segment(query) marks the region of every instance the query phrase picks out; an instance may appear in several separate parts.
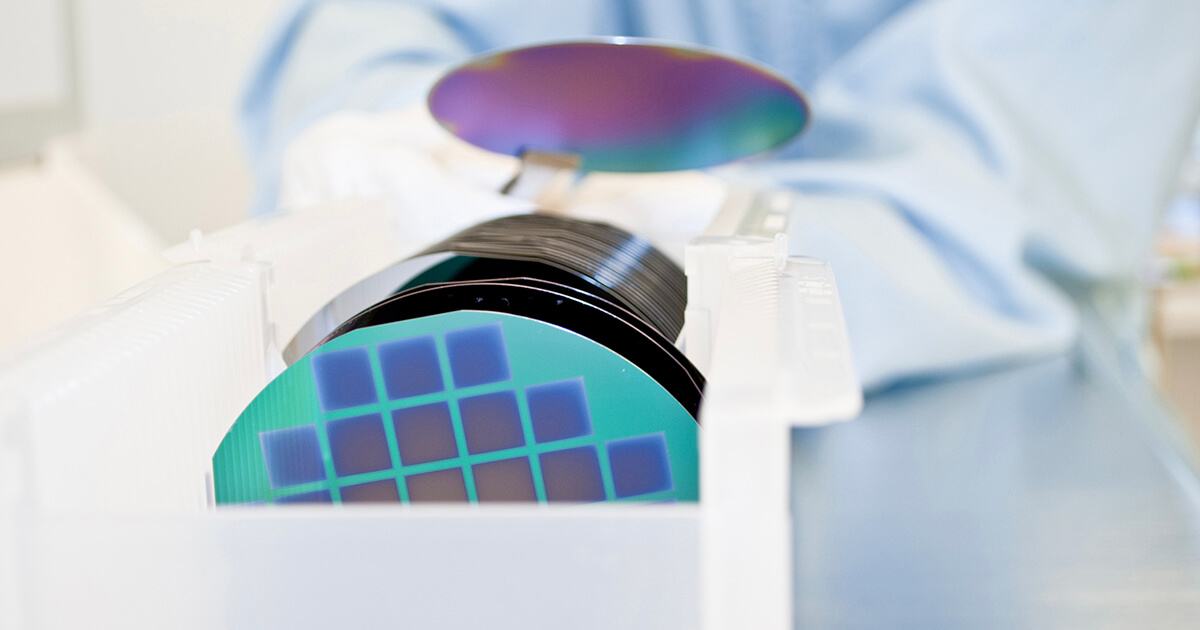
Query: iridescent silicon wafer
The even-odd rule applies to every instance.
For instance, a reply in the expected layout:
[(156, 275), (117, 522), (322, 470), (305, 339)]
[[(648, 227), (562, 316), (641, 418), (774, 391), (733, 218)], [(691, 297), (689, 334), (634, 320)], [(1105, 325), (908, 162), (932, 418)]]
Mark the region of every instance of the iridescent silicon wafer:
[(435, 118), (453, 134), (472, 144), (497, 153), (519, 155), (526, 150), (578, 153), (585, 171), (640, 172), (681, 170), (713, 166), (778, 148), (802, 131), (810, 114), (803, 95), (786, 80), (763, 67), (710, 50), (635, 39), (616, 39), (558, 43), (495, 52), (472, 60), (445, 75), (432, 89), (427, 102)]

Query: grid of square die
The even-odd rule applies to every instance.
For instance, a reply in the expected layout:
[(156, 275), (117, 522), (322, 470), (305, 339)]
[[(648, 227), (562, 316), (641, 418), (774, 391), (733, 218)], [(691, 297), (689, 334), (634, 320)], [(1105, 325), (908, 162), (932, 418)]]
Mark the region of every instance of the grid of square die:
[[(382, 427), (385, 418), (378, 413), (326, 421), (326, 428), (334, 471), (338, 477), (391, 469), (403, 476), (403, 467), (526, 446), (515, 389), (455, 398), (451, 390), (512, 380), (501, 324), (495, 323), (443, 332), (450, 380), (444, 383), (434, 335), (426, 335), (381, 343), (374, 347), (382, 375), (383, 397), (377, 392), (367, 347), (315, 354), (312, 363), (320, 407), (326, 412), (432, 394), (450, 390), (449, 400), (391, 409), (390, 418), (401, 460), (393, 463)], [(604, 449), (617, 499), (672, 490), (673, 485), (664, 435), (656, 434), (539, 453), (537, 457), (547, 501), (604, 501), (604, 477), (599, 462), (599, 447)], [(535, 442), (540, 444), (594, 435), (582, 377), (526, 386), (524, 390)], [(467, 500), (464, 468), (457, 467), (405, 475), (399, 479), (355, 483), (341, 487), (342, 502), (399, 501), (396, 483), (403, 483), (412, 502)], [(536, 501), (534, 475), (527, 455), (469, 465), (478, 501)], [(318, 475), (308, 447), (307, 466), (267, 466), (273, 488), (278, 477), (287, 485), (324, 480), (323, 468)], [(277, 498), (277, 503), (330, 501), (327, 489)], [(457, 404), (467, 453), (459, 453), (449, 404)], [(267, 459), (268, 444), (263, 434), (259, 436)]]

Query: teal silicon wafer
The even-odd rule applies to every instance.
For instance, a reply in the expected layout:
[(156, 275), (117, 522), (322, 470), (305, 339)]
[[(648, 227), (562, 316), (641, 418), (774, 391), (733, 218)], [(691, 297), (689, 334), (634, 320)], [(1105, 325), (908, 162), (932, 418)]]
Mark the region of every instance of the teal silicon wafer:
[(288, 368), (249, 405), (220, 445), (213, 459), (215, 492), (217, 504), (334, 502), (511, 501), (567, 502), (618, 501), (695, 501), (698, 497), (697, 424), (687, 410), (656, 381), (620, 355), (572, 331), (537, 320), (495, 312), (457, 311), (357, 329), (331, 340)]

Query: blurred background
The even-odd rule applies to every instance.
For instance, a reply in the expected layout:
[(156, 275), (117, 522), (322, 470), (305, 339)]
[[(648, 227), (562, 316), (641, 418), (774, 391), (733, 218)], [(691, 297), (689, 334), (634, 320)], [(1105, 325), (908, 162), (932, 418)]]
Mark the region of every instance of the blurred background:
[[(0, 314), (0, 348), (11, 346), (167, 268), (160, 250), (185, 239), (193, 228), (208, 232), (237, 223), (248, 215), (252, 177), (237, 125), (237, 104), (255, 59), (287, 0), (0, 0), (0, 265), (0, 286), (6, 307)], [(1200, 439), (1200, 353), (1200, 133), (1193, 139), (1191, 157), (1179, 174), (1178, 193), (1164, 215), (1155, 258), (1145, 261), (1145, 288), (1155, 296), (1153, 324), (1146, 341), (1147, 364), (1181, 412), (1195, 440)]]
[(208, 231), (236, 223), (245, 217), (252, 179), (236, 124), (236, 106), (251, 64), (285, 0), (0, 0), (0, 266), (0, 288), (7, 306), (0, 318), (0, 347), (6, 347), (103, 300), (167, 267), (159, 254), (165, 246), (185, 239), (192, 228)]

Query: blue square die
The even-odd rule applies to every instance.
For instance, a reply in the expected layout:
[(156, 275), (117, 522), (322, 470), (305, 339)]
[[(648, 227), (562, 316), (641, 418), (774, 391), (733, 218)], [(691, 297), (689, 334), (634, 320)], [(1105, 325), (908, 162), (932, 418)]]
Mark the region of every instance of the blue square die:
[(512, 378), (501, 323), (496, 323), (450, 331), (444, 334), (454, 385), (459, 388), (498, 382), (507, 381)]
[(326, 412), (376, 403), (378, 400), (369, 358), (365, 347), (314, 354), (311, 359), (311, 365), (321, 409)]
[(321, 449), (315, 423), (290, 428), (259, 432), (259, 439), (270, 487), (276, 489), (312, 482), (323, 481), (327, 478)]
[(606, 444), (612, 472), (615, 493), (618, 498), (628, 497), (670, 490), (674, 488), (667, 446), (664, 434), (660, 433), (610, 441)]
[(551, 502), (591, 502), (602, 501), (606, 499), (596, 446), (584, 446), (574, 448), (548, 452), (539, 454), (539, 462), (542, 472), (547, 500)]
[(392, 467), (392, 463), (386, 437), (382, 416), (376, 413), (367, 415), (329, 421), (325, 424), (332, 461), (337, 476), (345, 476), (384, 470)]
[(392, 411), (392, 418), (401, 464), (408, 466), (458, 457), (459, 453), (450, 410), (446, 402), (441, 401), (433, 403), (399, 409)]
[(542, 443), (591, 435), (593, 430), (584, 382), (582, 377), (529, 386), (525, 390), (534, 436), (537, 443)]
[(443, 391), (444, 387), (435, 341), (433, 335), (428, 335), (383, 343), (378, 346), (378, 350), (385, 388), (389, 399), (395, 400)]
[(516, 395), (512, 389), (498, 392), (462, 398), (458, 401), (467, 449), (470, 454), (476, 454), (523, 446), (525, 442)]

